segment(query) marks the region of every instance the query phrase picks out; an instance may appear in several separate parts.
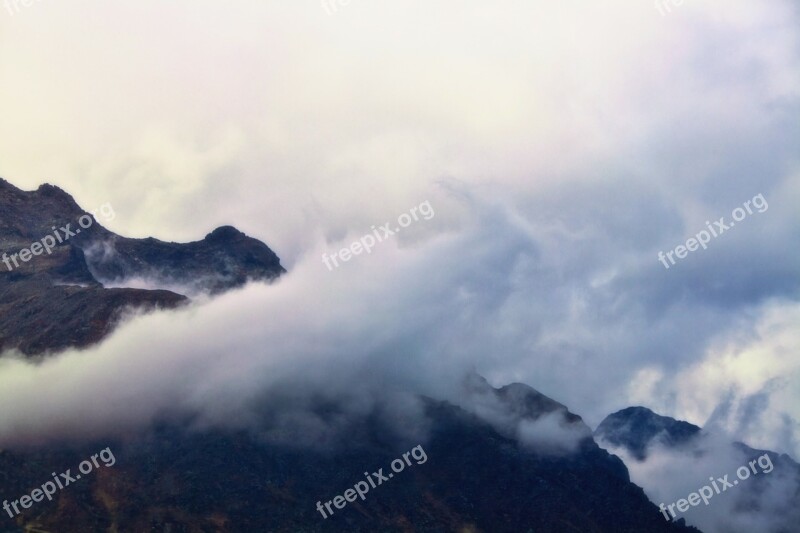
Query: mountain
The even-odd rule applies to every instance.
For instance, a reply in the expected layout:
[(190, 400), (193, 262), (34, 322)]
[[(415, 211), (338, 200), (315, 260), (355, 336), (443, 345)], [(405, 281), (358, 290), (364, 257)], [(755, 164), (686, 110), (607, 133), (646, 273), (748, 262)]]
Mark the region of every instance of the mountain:
[[(153, 238), (132, 239), (119, 236), (103, 227), (94, 215), (87, 214), (66, 191), (46, 183), (34, 191), (22, 191), (0, 177), (0, 350), (16, 349), (27, 355), (55, 352), (71, 347), (85, 347), (100, 341), (113, 329), (127, 310), (145, 311), (162, 308), (174, 308), (188, 302), (187, 295), (176, 291), (216, 294), (242, 285), (251, 280), (270, 281), (285, 273), (276, 254), (265, 245), (229, 226), (217, 228), (200, 241), (184, 244), (165, 242)], [(177, 287), (177, 290), (145, 290), (137, 288), (115, 288), (106, 286), (142, 281), (160, 287)], [(114, 209), (106, 203), (98, 212), (111, 218)]]
[[(607, 416), (593, 434), (599, 445), (624, 459), (635, 483), (641, 485), (654, 502), (670, 504), (705, 486), (712, 497), (708, 504), (690, 508), (681, 515), (689, 523), (708, 533), (748, 533), (753, 530), (762, 533), (797, 533), (800, 529), (800, 465), (787, 455), (753, 448), (741, 442), (732, 441), (712, 428), (707, 430), (686, 422), (660, 415), (644, 407), (630, 407)], [(732, 485), (723, 484), (722, 479), (729, 481)], [(715, 482), (720, 490), (712, 489)]]
[[(138, 438), (110, 444), (117, 462), (82, 481), (72, 490), (59, 491), (56, 503), (39, 503), (33, 512), (17, 518), (17, 526), (35, 531), (113, 531), (120, 532), (165, 531), (232, 532), (246, 531), (289, 532), (343, 531), (352, 532), (507, 532), (674, 533), (698, 530), (664, 520), (640, 488), (631, 483), (623, 462), (599, 448), (590, 437), (582, 440), (575, 453), (539, 453), (504, 435), (473, 413), (447, 402), (420, 398), (432, 431), (422, 443), (397, 434), (379, 411), (348, 422), (341, 445), (324, 449), (271, 441), (256, 433), (214, 430), (197, 432), (166, 425)], [(4, 496), (29, 493), (31, 480), (48, 480), (51, 472), (79, 462), (110, 443), (104, 442), (84, 446), (0, 453), (0, 473)], [(530, 388), (517, 384), (510, 388), (477, 391), (503, 398), (509, 413), (524, 405), (522, 419), (541, 419), (555, 402)], [(358, 500), (324, 518), (317, 508), (352, 488), (382, 467), (384, 480)], [(414, 448), (422, 451), (402, 471), (392, 474), (391, 462)], [(319, 401), (315, 410), (320, 416), (335, 417), (341, 406)], [(531, 406), (546, 405), (543, 411)], [(568, 423), (583, 424), (577, 418)]]
[(671, 448), (681, 446), (689, 442), (700, 433), (700, 428), (690, 423), (659, 415), (644, 407), (639, 406), (627, 408), (612, 414), (605, 418), (594, 432), (595, 437), (615, 447), (623, 447), (639, 460), (645, 460), (649, 446), (656, 442)]
[[(460, 398), (448, 401), (403, 392), (402, 401), (419, 405), (418, 419), (397, 421), (387, 414), (400, 408), (391, 401), (352, 413), (353, 398), (333, 398), (287, 385), (265, 393), (247, 428), (213, 429), (192, 420), (158, 419), (149, 430), (112, 441), (57, 442), (0, 449), (0, 496), (11, 508), (0, 512), (0, 532), (287, 532), (340, 531), (499, 532), (678, 533), (698, 530), (664, 520), (639, 487), (631, 483), (625, 464), (598, 446), (584, 421), (562, 404), (519, 382), (496, 389), (475, 373), (466, 379)], [(94, 214), (91, 225), (81, 209), (67, 193), (49, 184), (27, 193), (2, 180), (0, 184), (0, 250), (13, 266), (12, 253), (19, 263), (0, 274), (0, 346), (38, 355), (103, 341), (126, 309), (172, 308), (188, 303), (187, 295), (172, 291), (107, 287), (145, 279), (150, 285), (184, 287), (187, 293), (217, 294), (252, 280), (271, 281), (285, 272), (277, 256), (265, 245), (228, 226), (216, 229), (199, 242), (184, 244), (120, 237), (102, 227)], [(28, 509), (21, 498), (70, 469), (76, 481)], [(101, 450), (113, 460), (78, 479), (78, 466)], [(330, 421), (338, 430), (323, 443), (312, 431), (316, 420)], [(43, 240), (58, 231), (63, 243)], [(354, 500), (353, 487), (370, 490)], [(14, 515), (13, 504), (24, 507)]]

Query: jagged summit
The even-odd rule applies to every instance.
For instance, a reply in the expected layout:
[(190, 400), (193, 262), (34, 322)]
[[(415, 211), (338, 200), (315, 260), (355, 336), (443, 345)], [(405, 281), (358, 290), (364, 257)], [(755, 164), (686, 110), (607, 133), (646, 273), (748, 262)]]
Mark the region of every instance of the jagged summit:
[(219, 240), (228, 240), (236, 238), (247, 237), (244, 233), (232, 226), (226, 225), (225, 226), (221, 226), (215, 229), (210, 233), (205, 236), (204, 240), (210, 241)]
[(638, 460), (644, 460), (647, 456), (647, 448), (656, 441), (669, 446), (679, 446), (688, 442), (700, 433), (701, 429), (693, 424), (657, 414), (648, 408), (640, 406), (634, 406), (621, 410), (610, 415), (603, 420), (594, 433), (596, 439), (601, 440), (613, 446), (622, 446), (628, 449)]
[(43, 183), (37, 188), (35, 192), (46, 195), (56, 195), (65, 196), (74, 201), (73, 197), (64, 190), (57, 186), (49, 183)]
[(46, 183), (40, 184), (37, 189), (30, 191), (23, 190), (4, 178), (0, 177), (0, 190), (6, 190), (21, 195), (34, 196), (38, 195), (49, 196), (58, 196), (69, 199), (69, 200), (77, 205), (71, 195), (63, 189), (54, 184)]

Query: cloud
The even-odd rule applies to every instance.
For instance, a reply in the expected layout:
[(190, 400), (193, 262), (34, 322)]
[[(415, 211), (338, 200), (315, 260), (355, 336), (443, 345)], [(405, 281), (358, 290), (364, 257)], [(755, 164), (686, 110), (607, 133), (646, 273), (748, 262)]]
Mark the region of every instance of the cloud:
[[(708, 485), (712, 494), (706, 505), (701, 502), (684, 513), (675, 513), (707, 533), (744, 533), (752, 531), (775, 533), (789, 530), (800, 517), (796, 505), (797, 494), (800, 486), (797, 465), (771, 453), (769, 460), (763, 458), (763, 452), (748, 453), (732, 444), (727, 435), (711, 432), (694, 441), (689, 449), (671, 450), (657, 444), (650, 447), (645, 461), (638, 461), (621, 449), (608, 448), (608, 451), (620, 456), (628, 468), (632, 481), (643, 488), (650, 499), (657, 505), (663, 503), (668, 506)], [(757, 473), (739, 476), (736, 469), (743, 468), (755, 468)], [(732, 484), (724, 490), (723, 478)], [(749, 462), (761, 460), (752, 467), (748, 467)]]
[(110, 228), (132, 236), (195, 240), (217, 225), (233, 224), (273, 245), (289, 266), (314, 243), (319, 232), (332, 239), (412, 206), (434, 181), (446, 175), (519, 203), (550, 199), (543, 191), (572, 195), (570, 184), (592, 184), (584, 193), (595, 192), (611, 180), (615, 190), (631, 188), (662, 199), (653, 215), (698, 201), (726, 210), (754, 194), (753, 179), (765, 193), (796, 164), (798, 73), (797, 11), (791, 2), (700, 4), (683, 6), (665, 18), (651, 4), (635, 6), (621, 0), (590, 6), (574, 0), (552, 4), (467, 5), (451, 0), (432, 5), (418, 1), (394, 6), (355, 5), (331, 18), (315, 3), (245, 2), (223, 7), (208, 1), (167, 5), (149, 0), (121, 8), (93, 0), (79, 0), (67, 6), (43, 5), (0, 20), (2, 34), (0, 102), (7, 103), (0, 131), (0, 174), (30, 188), (52, 179), (90, 206), (110, 201), (121, 214)]
[[(672, 321), (644, 331), (624, 327), (639, 320), (636, 310), (616, 310), (613, 317), (601, 316), (599, 309), (613, 309), (617, 295), (601, 290), (588, 292), (594, 270), (567, 275), (547, 256), (547, 245), (537, 237), (537, 228), (504, 206), (465, 196), (459, 200), (472, 217), (459, 231), (446, 231), (410, 242), (391, 240), (329, 272), (320, 258), (328, 245), (322, 242), (273, 286), (255, 284), (184, 310), (157, 313), (133, 319), (101, 345), (85, 351), (71, 351), (38, 363), (4, 358), (0, 372), (0, 400), (8, 407), (0, 417), (0, 442), (33, 441), (66, 435), (77, 436), (133, 431), (161, 419), (189, 420), (199, 426), (260, 427), (259, 422), (272, 404), (291, 410), (271, 422), (314, 424), (330, 439), (355, 416), (390, 404), (386, 394), (421, 394), (458, 401), (461, 376), (473, 367), (499, 385), (518, 380), (527, 383), (591, 420), (603, 417), (619, 399), (615, 394), (652, 358), (641, 358), (641, 346), (651, 345), (660, 328), (681, 328)], [(518, 436), (535, 443), (570, 440), (554, 433), (553, 423), (521, 427)], [(325, 422), (312, 407), (326, 401), (348, 406), (342, 419)], [(705, 332), (707, 342), (730, 326), (724, 321)], [(417, 419), (410, 431), (424, 433), (425, 420)], [(700, 316), (709, 311), (686, 307)], [(348, 235), (341, 242), (351, 242), (358, 235)], [(608, 331), (612, 318), (618, 329)]]
[[(636, 402), (700, 424), (720, 405), (731, 404), (722, 420), (754, 443), (754, 433), (797, 454), (795, 346), (792, 321), (799, 295), (800, 192), (800, 37), (797, 7), (791, 1), (686, 3), (663, 18), (652, 5), (618, 0), (593, 5), (565, 2), (352, 4), (331, 17), (315, 4), (276, 2), (167, 4), (148, 0), (125, 6), (82, 0), (66, 5), (45, 4), (0, 20), (0, 174), (27, 189), (51, 180), (89, 206), (111, 202), (117, 215), (108, 227), (127, 236), (193, 241), (219, 225), (233, 224), (273, 247), (291, 272), (272, 287), (255, 285), (182, 311), (137, 317), (101, 346), (34, 364), (6, 358), (0, 373), (0, 442), (120, 430), (171, 416), (203, 424), (248, 424), (263, 416), (264, 396), (299, 406), (291, 420), (330, 436), (348, 420), (328, 421), (313, 414), (316, 397), (339, 398), (356, 415), (367, 405), (388, 406), (383, 389), (452, 397), (462, 371), (474, 367), (496, 385), (526, 382), (596, 424), (608, 413)], [(331, 273), (319, 259), (427, 199), (437, 216)], [(760, 192), (771, 206), (667, 271), (656, 255), (675, 246)]]
[(671, 374), (650, 368), (640, 370), (629, 389), (631, 403), (646, 401), (655, 411), (671, 413), (679, 418), (691, 420), (708, 428), (724, 432), (751, 445), (800, 456), (800, 412), (797, 407), (800, 396), (800, 360), (797, 356), (800, 344), (796, 325), (800, 319), (800, 307), (796, 302), (774, 301), (764, 306), (755, 318), (742, 318), (708, 339), (706, 351), (694, 361)]

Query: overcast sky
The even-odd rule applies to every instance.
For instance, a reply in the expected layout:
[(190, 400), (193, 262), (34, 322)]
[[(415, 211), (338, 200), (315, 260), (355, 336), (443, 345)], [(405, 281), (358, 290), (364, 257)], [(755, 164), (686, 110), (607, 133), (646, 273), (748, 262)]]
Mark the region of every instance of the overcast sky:
[[(0, 5), (0, 176), (27, 190), (47, 181), (68, 190), (87, 211), (110, 201), (117, 215), (108, 228), (126, 236), (198, 240), (218, 225), (231, 224), (271, 245), (290, 272), (277, 286), (249, 288), (185, 312), (158, 314), (133, 322), (96, 350), (65, 354), (40, 367), (7, 360), (0, 367), (0, 404), (16, 406), (0, 415), (0, 441), (21, 428), (32, 435), (119, 422), (121, 410), (136, 424), (168, 410), (198, 410), (218, 421), (282, 379), (348, 389), (353, 379), (383, 380), (431, 394), (449, 389), (458, 373), (474, 367), (496, 385), (522, 380), (570, 407), (594, 427), (610, 412), (636, 403), (702, 425), (709, 420), (751, 445), (800, 455), (800, 19), (796, 1), (686, 0), (679, 6), (627, 1), (370, 2), (266, 1), (119, 2), (42, 0), (10, 12)], [(436, 213), (330, 272), (320, 259), (427, 201)], [(666, 270), (657, 254), (669, 251), (747, 202), (764, 206)]]

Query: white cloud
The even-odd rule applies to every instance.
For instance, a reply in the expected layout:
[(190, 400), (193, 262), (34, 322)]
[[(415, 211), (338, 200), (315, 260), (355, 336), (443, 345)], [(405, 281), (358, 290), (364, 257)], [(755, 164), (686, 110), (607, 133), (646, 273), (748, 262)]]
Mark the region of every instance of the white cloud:
[[(12, 408), (0, 415), (0, 438), (139, 423), (168, 412), (198, 411), (221, 420), (280, 379), (293, 377), (341, 391), (361, 371), (436, 393), (451, 376), (473, 363), (494, 383), (527, 382), (595, 423), (631, 399), (699, 423), (735, 391), (740, 399), (769, 389), (769, 410), (743, 425), (736, 421), (742, 400), (734, 400), (726, 423), (754, 441), (756, 431), (797, 451), (796, 425), (796, 345), (787, 322), (770, 316), (772, 300), (798, 298), (798, 159), (800, 55), (796, 6), (788, 1), (687, 2), (664, 18), (648, 3), (523, 2), (353, 3), (330, 18), (316, 2), (138, 2), (127, 5), (78, 0), (67, 5), (46, 2), (12, 16), (0, 15), (0, 175), (28, 189), (48, 180), (70, 191), (84, 207), (110, 202), (118, 215), (109, 228), (126, 235), (193, 241), (220, 224), (232, 224), (272, 246), (292, 272), (276, 286), (252, 287), (188, 311), (135, 320), (99, 348), (64, 355), (36, 366), (9, 360), (0, 376), (0, 399)], [(654, 254), (684, 241), (704, 220), (724, 213), (760, 192), (771, 208), (671, 271), (663, 271)], [(436, 219), (329, 274), (318, 258), (425, 200), (436, 208)], [(778, 334), (751, 345), (738, 333), (775, 322)]]

